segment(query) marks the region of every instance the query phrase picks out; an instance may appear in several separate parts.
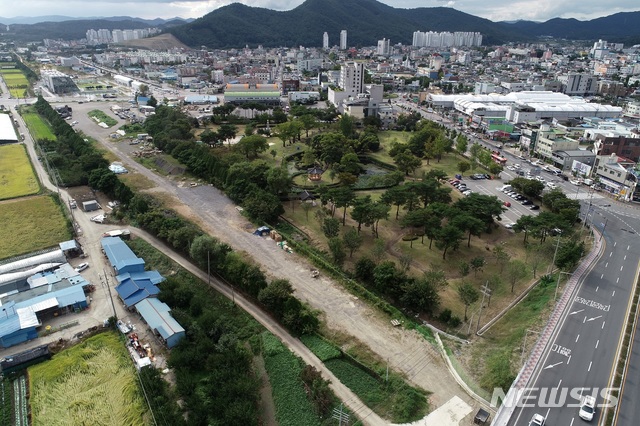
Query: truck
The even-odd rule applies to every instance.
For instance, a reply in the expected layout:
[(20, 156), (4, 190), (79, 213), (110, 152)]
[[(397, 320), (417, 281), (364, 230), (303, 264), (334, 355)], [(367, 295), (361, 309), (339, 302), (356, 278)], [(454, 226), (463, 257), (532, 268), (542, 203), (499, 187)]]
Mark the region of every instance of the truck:
[(584, 184), (585, 185), (590, 186), (594, 183), (593, 179), (587, 178), (585, 178), (583, 182)]

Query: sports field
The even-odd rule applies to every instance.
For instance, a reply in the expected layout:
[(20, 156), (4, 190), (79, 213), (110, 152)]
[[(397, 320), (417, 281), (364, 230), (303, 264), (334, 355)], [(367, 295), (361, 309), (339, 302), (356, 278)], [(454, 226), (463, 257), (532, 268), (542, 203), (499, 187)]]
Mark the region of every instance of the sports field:
[(41, 190), (26, 152), (24, 145), (19, 144), (8, 145), (0, 146), (0, 200), (38, 193)]
[(34, 196), (28, 198), (8, 200), (0, 203), (0, 252), (0, 259), (3, 259), (54, 246), (59, 243), (71, 239), (71, 233), (66, 220), (63, 215), (61, 206), (56, 203), (51, 196)]

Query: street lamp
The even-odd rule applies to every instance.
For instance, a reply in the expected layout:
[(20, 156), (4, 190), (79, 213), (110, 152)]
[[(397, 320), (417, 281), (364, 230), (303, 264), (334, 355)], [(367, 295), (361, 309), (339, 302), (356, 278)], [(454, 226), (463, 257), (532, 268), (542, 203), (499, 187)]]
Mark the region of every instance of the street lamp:
[(562, 274), (563, 274), (571, 276), (572, 274), (572, 273), (560, 271), (558, 271), (558, 277), (557, 284), (555, 290), (554, 301), (557, 300), (557, 294), (559, 286), (560, 278)]

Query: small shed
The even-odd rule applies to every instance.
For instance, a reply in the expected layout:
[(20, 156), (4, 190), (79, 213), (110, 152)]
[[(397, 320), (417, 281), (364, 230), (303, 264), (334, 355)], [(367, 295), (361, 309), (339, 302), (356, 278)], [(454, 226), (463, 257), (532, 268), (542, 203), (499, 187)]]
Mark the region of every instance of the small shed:
[(174, 347), (181, 339), (185, 337), (185, 329), (171, 316), (169, 306), (155, 298), (145, 299), (135, 305), (136, 309), (143, 319), (150, 327), (162, 340), (166, 344), (168, 348)]
[(96, 200), (89, 200), (91, 201), (86, 201), (82, 203), (83, 207), (83, 210), (87, 212), (94, 211), (95, 211), (101, 208)]
[(300, 200), (304, 202), (308, 201), (312, 201), (316, 199), (315, 195), (306, 190), (305, 190), (301, 192), (299, 196)]

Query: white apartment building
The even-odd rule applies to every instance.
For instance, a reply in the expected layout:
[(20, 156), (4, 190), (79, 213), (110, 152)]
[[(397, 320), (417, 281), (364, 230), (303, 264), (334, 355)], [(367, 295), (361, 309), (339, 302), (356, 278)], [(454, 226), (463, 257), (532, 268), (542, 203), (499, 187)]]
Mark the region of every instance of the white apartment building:
[(569, 74), (558, 77), (558, 79), (563, 85), (563, 92), (570, 96), (584, 96), (597, 94), (597, 78), (591, 75), (587, 74), (569, 73)]
[(346, 50), (347, 48), (347, 30), (342, 30), (340, 33), (340, 50)]
[(382, 40), (378, 40), (377, 45), (377, 55), (384, 56), (389, 56), (390, 54), (390, 40), (383, 38)]
[(329, 49), (329, 36), (327, 32), (324, 32), (323, 37), (323, 41), (322, 43), (323, 49)]
[(413, 39), (412, 46), (417, 47), (451, 47), (474, 46), (482, 46), (482, 35), (478, 32), (431, 32), (433, 31), (425, 32), (415, 31), (413, 34)]

